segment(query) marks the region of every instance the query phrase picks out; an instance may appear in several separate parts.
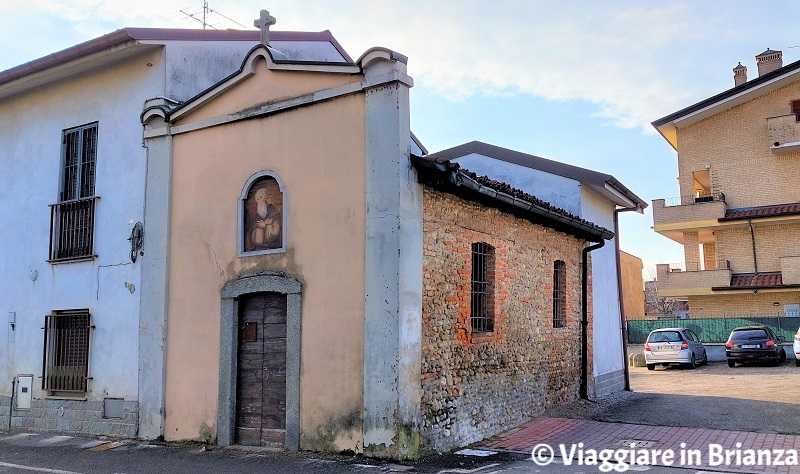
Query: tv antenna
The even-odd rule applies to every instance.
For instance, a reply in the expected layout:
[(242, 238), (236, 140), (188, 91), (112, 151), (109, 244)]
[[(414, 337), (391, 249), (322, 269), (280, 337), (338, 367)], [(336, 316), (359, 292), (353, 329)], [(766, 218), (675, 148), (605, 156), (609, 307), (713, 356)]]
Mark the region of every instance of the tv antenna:
[(183, 14), (188, 18), (192, 19), (201, 23), (204, 29), (209, 28), (218, 29), (207, 21), (210, 14), (215, 14), (243, 28), (247, 29), (248, 27), (209, 7), (208, 1), (204, 0), (202, 10), (201, 12), (191, 13), (182, 9), (178, 11)]

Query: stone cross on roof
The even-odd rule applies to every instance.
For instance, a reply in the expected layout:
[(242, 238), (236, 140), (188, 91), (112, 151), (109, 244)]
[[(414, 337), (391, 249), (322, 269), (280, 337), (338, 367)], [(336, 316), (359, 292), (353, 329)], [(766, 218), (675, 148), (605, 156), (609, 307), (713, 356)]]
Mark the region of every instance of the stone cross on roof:
[(260, 18), (255, 20), (254, 21), (254, 26), (260, 28), (261, 32), (260, 42), (265, 45), (269, 45), (269, 33), (270, 35), (269, 27), (277, 23), (275, 17), (271, 16), (268, 11), (262, 9), (260, 12)]

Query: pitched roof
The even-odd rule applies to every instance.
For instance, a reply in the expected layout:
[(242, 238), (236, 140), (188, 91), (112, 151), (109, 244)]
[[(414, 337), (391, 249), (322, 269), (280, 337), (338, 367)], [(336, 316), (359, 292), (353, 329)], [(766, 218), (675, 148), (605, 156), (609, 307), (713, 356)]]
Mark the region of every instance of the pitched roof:
[(796, 80), (793, 76), (800, 71), (800, 61), (796, 61), (787, 65), (748, 81), (656, 120), (650, 123), (677, 150), (676, 130), (677, 122), (684, 121), (688, 124), (698, 121), (776, 89)]
[(730, 209), (726, 210), (725, 216), (718, 221), (726, 221), (744, 219), (772, 217), (779, 216), (800, 214), (800, 203), (791, 203), (787, 204), (783, 204), (744, 208)]
[(411, 155), (411, 161), (417, 170), (420, 182), (449, 193), (485, 204), (519, 216), (553, 229), (590, 241), (609, 240), (615, 236), (612, 231), (585, 220), (551, 204), (503, 182), (493, 180), (485, 176), (479, 176), (465, 169), (461, 169), (459, 164), (432, 159), (428, 156), (422, 157)]
[(771, 272), (767, 273), (753, 273), (733, 274), (731, 278), (730, 287), (733, 288), (755, 288), (778, 287), (784, 286), (782, 282), (782, 276), (781, 272)]
[(763, 273), (746, 273), (732, 274), (729, 286), (712, 287), (712, 291), (741, 290), (776, 289), (787, 288), (800, 288), (799, 284), (784, 284), (782, 280), (782, 272), (765, 272)]
[[(127, 44), (150, 41), (247, 41), (256, 44), (260, 41), (260, 30), (215, 30), (148, 28), (133, 28), (127, 27), (21, 65), (0, 72), (0, 85), (53, 68), (105, 51), (109, 51)], [(346, 62), (353, 63), (352, 59), (336, 40), (329, 30), (318, 32), (292, 32), (274, 31), (270, 32), (271, 43), (284, 42), (329, 42), (342, 56)]]
[(614, 176), (564, 163), (477, 141), (467, 143), (428, 155), (427, 158), (438, 162), (447, 162), (471, 154), (478, 154), (499, 160), (586, 183), (605, 191), (609, 186), (622, 195), (639, 209), (645, 208), (649, 205), (617, 180)]

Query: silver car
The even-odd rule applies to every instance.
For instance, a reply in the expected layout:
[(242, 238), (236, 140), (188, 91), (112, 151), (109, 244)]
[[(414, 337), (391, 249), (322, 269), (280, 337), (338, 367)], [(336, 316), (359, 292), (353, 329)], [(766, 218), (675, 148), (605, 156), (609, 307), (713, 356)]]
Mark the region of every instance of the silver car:
[(676, 328), (666, 328), (654, 330), (649, 334), (645, 344), (644, 353), (648, 370), (654, 370), (656, 365), (660, 364), (665, 366), (675, 364), (679, 364), (689, 368), (694, 368), (699, 364), (707, 363), (706, 351), (700, 339), (691, 329), (683, 327)]

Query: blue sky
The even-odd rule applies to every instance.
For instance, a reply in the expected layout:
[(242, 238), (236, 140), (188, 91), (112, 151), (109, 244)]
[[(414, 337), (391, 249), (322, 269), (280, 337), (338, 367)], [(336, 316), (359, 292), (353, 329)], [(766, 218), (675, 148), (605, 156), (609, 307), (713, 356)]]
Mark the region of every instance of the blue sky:
[[(371, 46), (386, 46), (409, 56), (409, 73), (416, 79), (412, 94), (412, 129), (430, 151), (439, 151), (474, 139), (614, 175), (646, 201), (678, 196), (676, 152), (650, 127), (650, 122), (733, 86), (732, 68), (739, 62), (748, 67), (749, 78), (758, 77), (754, 56), (769, 48), (783, 51), (785, 65), (800, 58), (800, 41), (794, 24), (800, 15), (800, 3), (789, 1), (623, 1), (457, 0), (386, 1), (382, 0), (270, 0), (209, 0), (209, 8), (249, 28), (263, 7), (278, 19), (273, 30), (319, 31), (329, 29), (354, 59)], [(134, 3), (118, 0), (3, 0), (0, 21), (0, 71), (127, 26), (195, 28), (203, 25), (181, 13), (201, 14), (203, 0), (140, 0)], [(649, 210), (643, 215), (624, 213), (620, 223), (620, 248), (642, 258), (648, 265), (683, 261), (682, 247), (652, 232), (652, 216)], [(207, 19), (216, 28), (242, 28), (214, 12)]]

